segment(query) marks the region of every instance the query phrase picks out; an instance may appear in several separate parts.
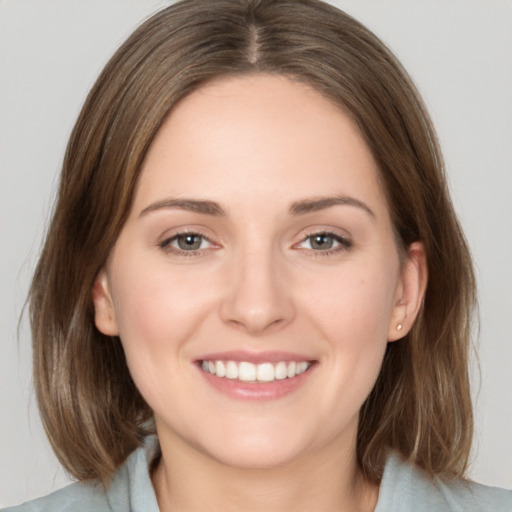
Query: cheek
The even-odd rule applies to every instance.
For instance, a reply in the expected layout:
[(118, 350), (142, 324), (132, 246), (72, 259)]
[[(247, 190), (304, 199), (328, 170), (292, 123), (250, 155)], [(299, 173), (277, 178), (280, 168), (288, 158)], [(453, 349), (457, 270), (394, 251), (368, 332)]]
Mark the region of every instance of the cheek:
[(309, 313), (309, 318), (320, 332), (321, 337), (327, 341), (325, 358), (329, 367), (328, 377), (330, 382), (325, 382), (322, 395), (325, 408), (334, 403), (340, 405), (336, 409), (343, 418), (348, 414), (356, 415), (373, 387), (379, 373), (386, 348), (389, 323), (393, 308), (398, 271), (388, 267), (387, 273), (380, 272), (378, 267), (362, 268), (358, 270), (354, 267), (350, 272), (341, 272), (337, 275), (332, 275), (327, 291), (313, 293), (305, 308)]
[(113, 275), (114, 305), (121, 338), (134, 343), (144, 342), (145, 346), (171, 345), (177, 343), (187, 336), (187, 332), (197, 324), (213, 300), (210, 286), (204, 276), (196, 276), (192, 273), (180, 272), (171, 272), (165, 263), (147, 265), (133, 261), (122, 267), (118, 265), (118, 273)]
[(323, 281), (316, 279), (309, 283), (310, 293), (306, 295), (306, 300), (303, 309), (310, 312), (311, 318), (315, 319), (317, 324), (323, 328), (328, 339), (335, 344), (363, 346), (367, 343), (371, 344), (377, 341), (387, 341), (388, 327), (394, 304), (398, 277), (398, 266), (388, 266), (382, 269), (380, 265), (367, 265), (350, 266), (337, 272), (332, 273)]
[(137, 387), (154, 411), (163, 410), (171, 404), (175, 406), (180, 397), (179, 393), (169, 392), (186, 385), (187, 374), (181, 371), (189, 362), (190, 343), (197, 335), (197, 326), (202, 324), (205, 316), (211, 308), (212, 298), (208, 293), (209, 286), (200, 286), (201, 282), (180, 273), (170, 273), (166, 266), (140, 264), (136, 261), (123, 261), (122, 265), (118, 263), (112, 276), (113, 300), (121, 340), (130, 372)]

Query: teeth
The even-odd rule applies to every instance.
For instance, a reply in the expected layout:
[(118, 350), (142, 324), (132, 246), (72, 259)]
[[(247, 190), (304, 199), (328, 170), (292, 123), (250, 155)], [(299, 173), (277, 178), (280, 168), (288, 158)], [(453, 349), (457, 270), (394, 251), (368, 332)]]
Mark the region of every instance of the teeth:
[(282, 380), (286, 378), (287, 378), (287, 366), (285, 362), (278, 362), (275, 367), (275, 378), (278, 380)]
[(247, 362), (240, 362), (238, 369), (238, 376), (239, 380), (247, 382), (254, 381), (256, 380), (256, 367), (254, 364)]
[(217, 361), (215, 364), (215, 374), (219, 377), (224, 377), (226, 374), (226, 368), (223, 362), (221, 361)]
[(264, 363), (257, 366), (257, 380), (260, 382), (270, 382), (274, 380), (275, 376), (275, 372), (273, 364), (269, 363)]
[(238, 366), (235, 362), (231, 361), (228, 361), (226, 365), (226, 378), (231, 379), (238, 379)]
[(309, 366), (309, 363), (305, 362), (299, 362), (296, 369), (296, 374), (300, 374), (306, 371)]
[(281, 380), (299, 375), (308, 369), (311, 363), (303, 361), (299, 362), (286, 362), (282, 361), (275, 363), (268, 362), (260, 364), (255, 364), (248, 362), (222, 361), (218, 360), (216, 361), (202, 361), (201, 368), (206, 372), (219, 377), (223, 377), (233, 380), (239, 380), (243, 382), (271, 382), (275, 380)]

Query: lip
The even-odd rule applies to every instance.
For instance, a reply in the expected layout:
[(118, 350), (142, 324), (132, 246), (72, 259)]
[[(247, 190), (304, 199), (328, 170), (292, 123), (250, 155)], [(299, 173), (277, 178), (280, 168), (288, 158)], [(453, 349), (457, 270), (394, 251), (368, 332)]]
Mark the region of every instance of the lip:
[[(253, 400), (267, 401), (280, 399), (296, 391), (303, 386), (310, 377), (319, 361), (296, 353), (269, 351), (262, 352), (230, 351), (206, 354), (195, 361), (197, 370), (205, 380), (208, 385), (222, 394), (236, 400)], [(304, 361), (312, 363), (305, 372), (291, 378), (269, 382), (245, 382), (216, 376), (202, 370), (200, 365), (204, 360), (208, 361), (217, 360), (241, 362), (246, 361), (255, 364), (259, 364), (267, 362), (274, 363), (281, 361), (289, 362), (293, 361), (300, 362)]]
[(267, 362), (274, 363), (281, 361), (289, 362), (294, 361), (300, 362), (307, 361), (314, 361), (314, 358), (309, 357), (290, 352), (278, 351), (261, 351), (257, 352), (243, 351), (227, 351), (223, 352), (209, 353), (201, 356), (196, 359), (197, 362), (216, 360), (232, 361), (239, 362), (246, 361), (255, 364), (259, 364)]

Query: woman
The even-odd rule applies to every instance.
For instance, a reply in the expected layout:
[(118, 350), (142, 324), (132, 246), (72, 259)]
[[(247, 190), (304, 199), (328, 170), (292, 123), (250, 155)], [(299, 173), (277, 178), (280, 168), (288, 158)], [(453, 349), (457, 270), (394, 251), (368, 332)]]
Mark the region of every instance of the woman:
[(448, 196), (435, 135), (418, 94), (396, 60), (370, 32), (340, 11), (316, 1), (186, 1), (163, 10), (135, 32), (107, 65), (85, 104), (67, 149), (55, 214), (33, 282), (30, 299), (38, 399), (47, 433), (63, 465), (81, 482), (31, 505), (31, 509), (134, 510), (410, 510), (510, 510), (512, 494), (463, 481), (472, 435), (467, 363), (470, 316), (474, 302), (474, 279), (468, 252)]

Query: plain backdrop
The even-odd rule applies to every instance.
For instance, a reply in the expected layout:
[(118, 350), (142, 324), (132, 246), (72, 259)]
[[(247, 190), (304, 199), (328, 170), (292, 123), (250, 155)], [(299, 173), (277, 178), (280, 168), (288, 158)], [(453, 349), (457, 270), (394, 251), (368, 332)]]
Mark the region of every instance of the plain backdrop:
[[(0, 0), (0, 363), (0, 507), (25, 501), (62, 486), (69, 481), (58, 466), (42, 431), (31, 386), (31, 349), (26, 319), (22, 320), (17, 334), (18, 321), (50, 211), (66, 141), (87, 92), (106, 60), (140, 21), (170, 2), (151, 0)], [(481, 384), (475, 370), (476, 430), (471, 477), (482, 482), (512, 488), (512, 331), (511, 326), (512, 248), (512, 2), (504, 0), (340, 0), (335, 3), (374, 30), (398, 55), (422, 92), (438, 130), (445, 155), (454, 202), (465, 229), (475, 259), (480, 288), (481, 326), (478, 344), (480, 362)]]

